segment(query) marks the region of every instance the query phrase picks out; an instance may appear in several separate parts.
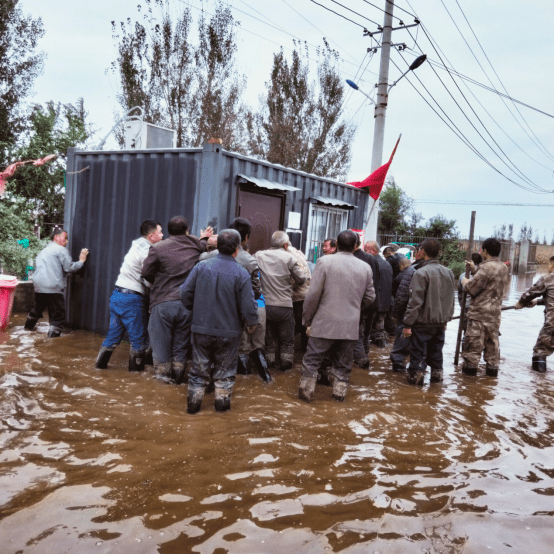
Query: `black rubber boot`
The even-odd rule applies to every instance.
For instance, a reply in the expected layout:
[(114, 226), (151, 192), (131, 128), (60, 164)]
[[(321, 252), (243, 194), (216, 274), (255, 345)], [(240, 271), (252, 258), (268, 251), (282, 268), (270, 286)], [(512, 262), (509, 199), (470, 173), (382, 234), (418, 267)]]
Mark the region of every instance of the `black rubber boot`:
[(146, 352), (144, 351), (135, 351), (131, 350), (129, 358), (129, 372), (137, 372), (144, 371), (145, 366), (145, 362)]
[(354, 362), (359, 368), (364, 369), (368, 369), (370, 364), (370, 362), (368, 358), (366, 358), (362, 360), (354, 360)]
[(171, 366), (171, 375), (177, 385), (184, 383), (185, 381), (186, 368), (185, 363), (181, 362), (172, 361)]
[(48, 333), (48, 337), (51, 338), (56, 338), (61, 336), (61, 329), (58, 327), (54, 326), (50, 326)]
[(486, 367), (486, 374), (487, 376), (496, 377), (498, 376), (498, 368), (496, 368)]
[(472, 376), (476, 376), (477, 374), (478, 369), (477, 367), (471, 368), (473, 367), (469, 367), (463, 366), (462, 369), (462, 373), (465, 375)]
[(401, 373), (406, 371), (406, 369), (405, 365), (397, 363), (393, 363), (392, 369), (394, 372), (398, 372)]
[(407, 381), (409, 384), (421, 386), (424, 384), (424, 380), (425, 374), (423, 371), (412, 371), (408, 370)]
[(153, 354), (152, 349), (151, 347), (147, 349), (145, 356), (145, 365), (148, 366), (152, 366), (154, 365), (153, 358)]
[(540, 373), (545, 373), (547, 369), (546, 361), (546, 357), (540, 356), (533, 356), (532, 361), (532, 369)]
[(333, 392), (332, 396), (335, 400), (340, 402), (344, 402), (348, 387), (348, 383), (344, 381), (339, 381), (335, 379), (333, 382)]
[(173, 384), (174, 382), (172, 375), (172, 362), (166, 362), (164, 363), (156, 363), (154, 366), (154, 378), (157, 380), (162, 381), (169, 384)]
[(281, 355), (281, 359), (280, 370), (283, 372), (290, 370), (293, 366), (293, 357), (292, 355), (288, 355), (284, 354), (286, 355)]
[(187, 412), (190, 414), (194, 414), (200, 411), (201, 406), (205, 391), (203, 388), (193, 388), (189, 387), (187, 394)]
[(266, 361), (269, 369), (274, 368), (276, 360), (275, 359), (275, 353), (271, 353), (266, 355)]
[(262, 350), (260, 349), (256, 349), (250, 353), (250, 357), (259, 375), (264, 382), (268, 383), (272, 382), (272, 378), (270, 373), (268, 369), (268, 365)]
[(373, 344), (377, 347), (381, 348), (385, 348), (388, 344), (387, 340), (385, 337), (381, 337), (372, 341)]
[(430, 382), (432, 382), (439, 383), (443, 381), (443, 369), (435, 369), (431, 368), (430, 373)]
[(231, 398), (232, 390), (227, 389), (223, 389), (216, 386), (215, 391), (215, 397), (214, 401), (215, 411), (222, 412), (230, 410), (231, 406)]
[(23, 329), (31, 331), (35, 328), (37, 321), (38, 323), (38, 318), (34, 318), (30, 316), (28, 316)]
[(237, 370), (237, 374), (246, 375), (246, 374), (250, 374), (249, 367), (249, 359), (248, 355), (243, 354), (239, 354), (238, 359)]
[(107, 369), (109, 361), (113, 353), (114, 348), (101, 347), (96, 362), (96, 369)]

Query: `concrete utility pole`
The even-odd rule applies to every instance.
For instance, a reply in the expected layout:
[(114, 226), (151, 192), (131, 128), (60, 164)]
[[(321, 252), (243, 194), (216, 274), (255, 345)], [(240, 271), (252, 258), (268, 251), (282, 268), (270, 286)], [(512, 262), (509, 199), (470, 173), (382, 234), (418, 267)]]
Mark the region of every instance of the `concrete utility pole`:
[[(375, 109), (375, 115), (374, 134), (371, 167), (371, 173), (382, 165), (383, 150), (385, 127), (385, 118), (388, 99), (388, 79), (389, 71), (390, 51), (392, 40), (392, 31), (394, 0), (386, 0), (381, 51), (378, 88)], [(379, 206), (379, 199), (373, 205), (373, 199), (369, 196), (367, 211), (367, 221), (365, 233), (365, 240), (376, 240)]]

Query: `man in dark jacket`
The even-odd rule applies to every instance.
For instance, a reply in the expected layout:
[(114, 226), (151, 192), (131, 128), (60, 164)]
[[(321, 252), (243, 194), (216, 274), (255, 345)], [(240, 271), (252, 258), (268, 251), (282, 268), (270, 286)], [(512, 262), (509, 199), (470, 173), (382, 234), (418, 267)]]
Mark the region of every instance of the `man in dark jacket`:
[(451, 320), (454, 309), (454, 294), (456, 289), (455, 278), (451, 270), (441, 265), (437, 258), (440, 252), (440, 243), (435, 239), (426, 239), (422, 244), (425, 261), (415, 273), (411, 282), (410, 297), (404, 318), (403, 338), (411, 338), (410, 357), (410, 365), (408, 369), (408, 383), (418, 385), (423, 385), (426, 364), (431, 367), (431, 382), (442, 382), (443, 374), (443, 358), (442, 351), (444, 344), (446, 323)]
[(392, 277), (393, 273), (391, 265), (380, 256), (380, 248), (377, 242), (373, 241), (369, 241), (365, 243), (364, 250), (373, 255), (379, 266), (379, 289), (377, 295), (378, 300), (376, 313), (373, 318), (370, 335), (371, 342), (379, 347), (387, 347), (387, 342), (386, 333), (384, 325), (385, 316), (390, 309), (392, 304)]
[(168, 223), (169, 238), (151, 246), (142, 267), (142, 278), (152, 284), (150, 295), (150, 316), (148, 328), (156, 375), (165, 380), (171, 376), (179, 383), (183, 381), (187, 352), (190, 346), (190, 312), (185, 309), (180, 299), (179, 288), (184, 282), (206, 248), (208, 237), (214, 234), (210, 226), (202, 232), (199, 239), (189, 234), (189, 224), (187, 219), (181, 216), (175, 216)]
[[(368, 369), (370, 364), (367, 353), (364, 347), (364, 339), (366, 327), (370, 327), (378, 303), (377, 296), (373, 303), (369, 306), (362, 309), (360, 318), (359, 337), (354, 347), (354, 363), (362, 369)], [(379, 266), (377, 261), (374, 256), (364, 251), (361, 247), (361, 239), (358, 233), (357, 236), (356, 249), (353, 256), (368, 264), (372, 268), (374, 290), (378, 290), (378, 276), (376, 280), (375, 275), (379, 276)]]
[(392, 312), (392, 318), (396, 322), (395, 341), (390, 354), (390, 358), (393, 364), (393, 371), (402, 372), (406, 370), (406, 358), (409, 354), (410, 346), (410, 339), (402, 336), (404, 327), (403, 320), (409, 299), (411, 282), (414, 272), (410, 260), (404, 257), (399, 263), (400, 272), (395, 280), (394, 287), (395, 291), (394, 302), (394, 306)]
[(393, 270), (393, 281), (397, 277), (400, 272), (400, 268), (399, 266), (400, 262), (405, 256), (396, 252), (396, 248), (392, 246), (386, 246), (383, 252), (383, 255), (388, 263), (390, 264)]
[(186, 309), (192, 310), (192, 368), (189, 375), (187, 402), (187, 412), (192, 413), (199, 412), (206, 387), (210, 378), (210, 369), (213, 363), (214, 368), (212, 377), (215, 383), (215, 409), (220, 412), (230, 409), (231, 396), (236, 374), (240, 336), (245, 326), (249, 332), (253, 332), (258, 322), (258, 312), (252, 289), (251, 278), (247, 271), (235, 261), (241, 241), (240, 234), (235, 230), (227, 229), (219, 233), (217, 241), (218, 255), (195, 266), (184, 284), (180, 288), (181, 299)]

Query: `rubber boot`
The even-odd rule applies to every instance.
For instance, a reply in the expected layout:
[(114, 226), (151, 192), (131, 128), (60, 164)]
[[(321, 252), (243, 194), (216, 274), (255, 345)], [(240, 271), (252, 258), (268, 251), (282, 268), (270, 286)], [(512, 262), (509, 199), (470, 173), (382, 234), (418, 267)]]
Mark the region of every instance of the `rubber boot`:
[(314, 391), (315, 393), (316, 380), (315, 378), (307, 377), (301, 377), (300, 381), (299, 390), (299, 398), (309, 403), (310, 403), (313, 397)]
[(443, 380), (443, 369), (437, 369), (431, 368), (430, 373), (430, 382), (441, 383)]
[(287, 354), (281, 354), (281, 359), (280, 370), (283, 372), (290, 370), (293, 366), (293, 355)]
[(195, 414), (200, 410), (205, 391), (203, 388), (192, 388), (189, 386), (187, 393), (187, 412), (190, 414)]
[(344, 381), (340, 381), (334, 378), (333, 383), (333, 392), (332, 396), (335, 400), (340, 402), (344, 402), (348, 387), (348, 383)]
[(462, 365), (462, 372), (464, 375), (471, 376), (476, 376), (477, 374), (478, 368), (476, 367), (468, 367), (464, 365), (463, 367)]
[(177, 385), (182, 384), (185, 380), (185, 373), (186, 367), (184, 362), (180, 362), (172, 361), (171, 364), (171, 376), (174, 380)]
[(129, 372), (137, 372), (144, 371), (145, 365), (145, 357), (146, 351), (137, 351), (131, 350), (129, 358)]
[(540, 373), (545, 373), (547, 369), (546, 361), (546, 357), (542, 356), (533, 356), (532, 361), (532, 369)]
[(264, 382), (268, 383), (272, 383), (272, 378), (268, 369), (268, 365), (262, 350), (260, 349), (256, 349), (250, 353), (250, 357), (260, 377)]
[(246, 375), (246, 374), (250, 374), (249, 367), (249, 359), (248, 355), (244, 354), (239, 354), (238, 359), (237, 370), (237, 374)]
[(38, 323), (38, 318), (33, 318), (35, 317), (28, 316), (23, 329), (31, 331), (35, 328), (37, 321)]
[(145, 366), (153, 366), (154, 364), (153, 359), (153, 355), (152, 348), (150, 347), (146, 350), (145, 361)]
[(425, 373), (422, 371), (412, 371), (408, 370), (407, 381), (409, 384), (421, 386), (424, 384), (424, 379)]
[(231, 401), (232, 389), (223, 389), (216, 386), (215, 389), (215, 397), (214, 401), (215, 411), (222, 412), (230, 410), (231, 406)]
[(406, 369), (405, 365), (397, 363), (393, 363), (392, 368), (393, 371), (396, 372), (402, 373), (406, 371)]
[(267, 354), (266, 355), (266, 361), (269, 369), (274, 368), (275, 366), (275, 353), (269, 353)]
[(374, 345), (380, 348), (385, 348), (388, 344), (386, 337), (382, 336), (384, 337), (380, 337), (372, 341)]
[(51, 338), (55, 338), (60, 337), (61, 333), (61, 329), (58, 327), (54, 326), (50, 326), (48, 333), (48, 337)]
[(171, 376), (172, 362), (168, 362), (164, 363), (156, 363), (154, 366), (155, 375), (155, 379), (168, 383), (173, 383), (173, 380)]
[(498, 373), (499, 369), (486, 366), (486, 374), (487, 376), (496, 377), (498, 376)]
[(368, 358), (364, 358), (366, 359), (358, 360), (354, 360), (354, 362), (359, 368), (364, 369), (368, 369), (370, 364), (370, 362)]
[(96, 369), (107, 369), (109, 361), (113, 353), (114, 348), (108, 348), (102, 346), (99, 352), (96, 362)]

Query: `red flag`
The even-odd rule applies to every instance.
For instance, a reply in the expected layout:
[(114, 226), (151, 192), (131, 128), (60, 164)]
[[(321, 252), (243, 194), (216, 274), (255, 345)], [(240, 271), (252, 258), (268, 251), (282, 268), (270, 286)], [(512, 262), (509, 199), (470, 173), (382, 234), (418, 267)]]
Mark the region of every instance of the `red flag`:
[(44, 158), (37, 160), (29, 160), (16, 162), (7, 167), (3, 172), (0, 172), (0, 197), (4, 194), (6, 184), (8, 179), (12, 177), (16, 171), (18, 167), (26, 164), (31, 163), (36, 166), (40, 166), (56, 158), (58, 154), (50, 154)]
[(383, 187), (388, 170), (391, 164), (401, 137), (399, 137), (390, 158), (388, 162), (380, 167), (370, 174), (367, 178), (362, 181), (346, 183), (357, 188), (369, 186), (369, 194), (374, 200), (378, 199)]

